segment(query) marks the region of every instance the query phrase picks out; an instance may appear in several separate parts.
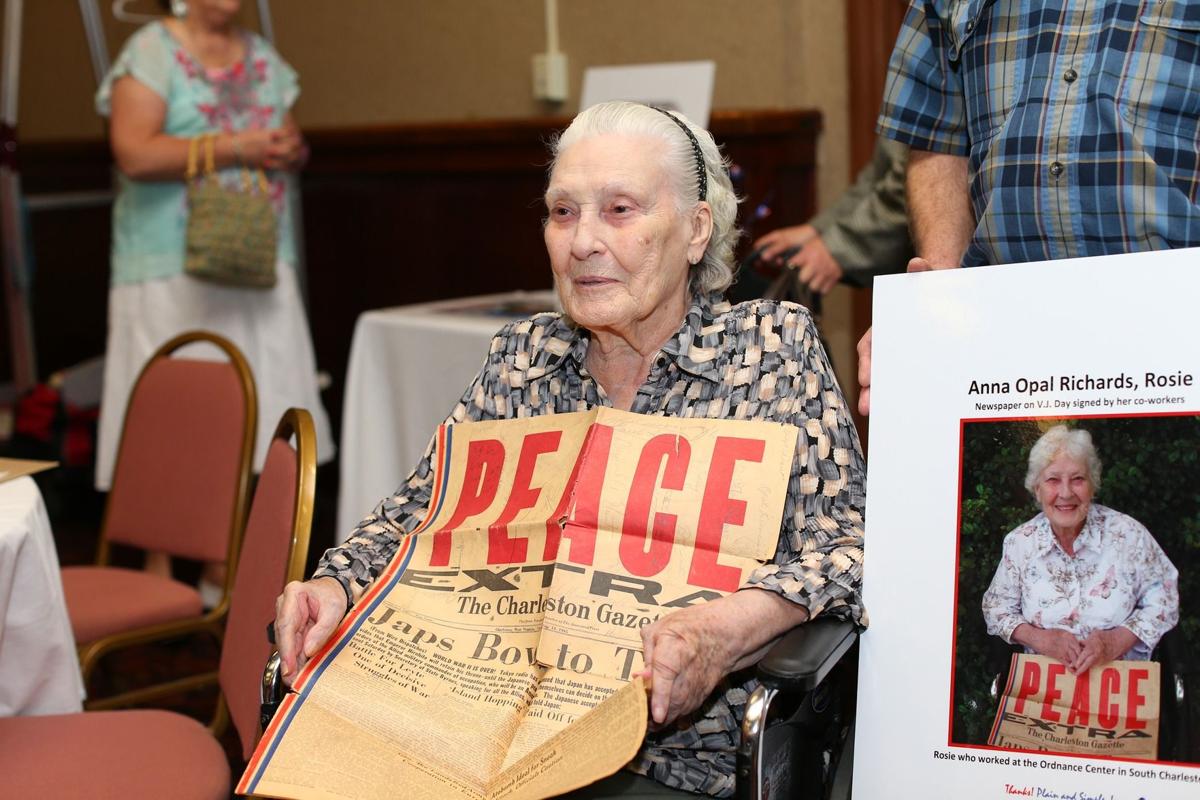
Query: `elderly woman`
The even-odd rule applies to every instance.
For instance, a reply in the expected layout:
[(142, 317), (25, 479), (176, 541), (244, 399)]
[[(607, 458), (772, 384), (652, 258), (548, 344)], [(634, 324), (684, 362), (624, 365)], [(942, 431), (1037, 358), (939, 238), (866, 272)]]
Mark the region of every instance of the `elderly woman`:
[[(646, 415), (775, 420), (800, 427), (783, 521), (773, 562), (753, 572), (743, 589), (723, 599), (677, 611), (642, 629), (654, 730), (630, 768), (667, 786), (726, 797), (734, 791), (735, 745), (751, 678), (744, 672), (782, 632), (821, 613), (859, 619), (865, 472), (858, 437), (808, 312), (797, 305), (760, 301), (731, 307), (720, 295), (731, 282), (737, 201), (723, 160), (709, 133), (676, 114), (638, 104), (617, 101), (588, 108), (553, 142), (544, 237), (564, 314), (542, 314), (507, 326), (494, 338), (486, 364), (447, 420), (451, 422), (513, 418), (610, 406)], [(432, 470), (428, 454), (394, 496), (384, 500), (341, 548), (327, 551), (313, 581), (289, 584), (278, 603), (278, 639), (286, 680), (305, 664), (393, 556), (400, 540), (415, 527), (430, 500)]]
[(1059, 425), (1045, 432), (1031, 449), (1025, 485), (1042, 507), (1041, 513), (1009, 533), (1004, 539), (1002, 559), (982, 602), (988, 633), (1064, 663), (1075, 675), (1117, 659), (1147, 660), (1161, 637), (1179, 622), (1178, 572), (1145, 527), (1130, 517), (1091, 501), (1100, 486), (1101, 464), (1088, 431)]

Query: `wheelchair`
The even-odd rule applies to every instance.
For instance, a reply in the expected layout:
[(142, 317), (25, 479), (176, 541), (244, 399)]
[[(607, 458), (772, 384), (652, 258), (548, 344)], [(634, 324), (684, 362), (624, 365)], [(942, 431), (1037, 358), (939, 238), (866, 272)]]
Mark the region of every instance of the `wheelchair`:
[[(740, 800), (847, 800), (851, 794), (853, 763), (853, 724), (856, 690), (858, 629), (852, 622), (820, 617), (788, 632), (772, 647), (756, 667), (760, 685), (747, 702), (737, 757), (736, 796)], [(260, 720), (265, 730), (287, 691), (282, 681), (278, 652), (272, 654), (265, 667), (260, 690), (261, 709)]]

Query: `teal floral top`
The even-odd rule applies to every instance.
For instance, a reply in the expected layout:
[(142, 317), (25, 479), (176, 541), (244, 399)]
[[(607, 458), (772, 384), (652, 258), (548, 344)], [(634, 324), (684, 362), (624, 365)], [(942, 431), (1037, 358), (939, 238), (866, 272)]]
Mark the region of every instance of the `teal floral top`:
[[(109, 117), (112, 86), (119, 78), (130, 75), (160, 96), (167, 104), (163, 133), (188, 139), (206, 132), (225, 132), (279, 127), (299, 94), (297, 74), (266, 41), (253, 33), (243, 32), (246, 44), (244, 60), (226, 69), (208, 69), (198, 63), (160, 21), (144, 26), (129, 39), (95, 95), (97, 112)], [(184, 181), (136, 181), (118, 173), (118, 191), (113, 210), (112, 284), (126, 284), (178, 275), (183, 272), (188, 205)], [(285, 173), (267, 173), (279, 221), (277, 259), (294, 265), (296, 261), (289, 194), (294, 190), (292, 177)], [(219, 171), (220, 180), (234, 191), (242, 187), (241, 169), (230, 168)]]

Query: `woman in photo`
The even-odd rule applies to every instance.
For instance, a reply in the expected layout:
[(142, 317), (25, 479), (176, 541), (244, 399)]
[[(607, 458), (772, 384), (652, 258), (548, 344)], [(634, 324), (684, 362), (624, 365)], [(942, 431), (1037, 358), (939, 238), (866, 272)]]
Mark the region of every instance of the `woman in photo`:
[(1147, 660), (1162, 636), (1177, 624), (1179, 617), (1178, 572), (1146, 528), (1131, 517), (1092, 501), (1100, 486), (1101, 463), (1089, 432), (1060, 425), (1045, 432), (1031, 449), (1025, 485), (1042, 507), (1040, 513), (1005, 536), (1002, 558), (981, 605), (989, 634), (1023, 646), (1026, 651), (1056, 658), (1075, 675), (1117, 659)]

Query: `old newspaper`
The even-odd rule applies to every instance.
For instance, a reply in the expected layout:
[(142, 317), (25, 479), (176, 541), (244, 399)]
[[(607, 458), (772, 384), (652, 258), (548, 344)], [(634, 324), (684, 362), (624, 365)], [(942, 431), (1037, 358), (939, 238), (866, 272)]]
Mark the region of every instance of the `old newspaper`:
[(1158, 753), (1160, 664), (1147, 661), (1113, 661), (1075, 676), (1058, 660), (1043, 655), (1013, 654), (1008, 679), (987, 744), (1005, 748), (1118, 757), (1154, 761)]
[(715, 599), (738, 589), (750, 570), (775, 553), (797, 429), (768, 422), (680, 420), (599, 409), (588, 412), (442, 427), (438, 432), (433, 495), (426, 518), (320, 654), (302, 671), (239, 783), (238, 792), (287, 798), (384, 798), (402, 788), (406, 798), (539, 798), (560, 794), (612, 773), (633, 758), (646, 732), (646, 696), (638, 674), (643, 667), (639, 628), (678, 608)]

